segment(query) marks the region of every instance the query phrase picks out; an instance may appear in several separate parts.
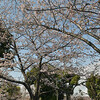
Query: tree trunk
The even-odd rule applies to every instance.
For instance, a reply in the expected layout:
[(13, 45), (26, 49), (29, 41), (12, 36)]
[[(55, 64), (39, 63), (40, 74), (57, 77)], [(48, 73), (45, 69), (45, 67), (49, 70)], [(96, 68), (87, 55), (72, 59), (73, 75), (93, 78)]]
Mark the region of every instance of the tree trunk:
[(71, 100), (70, 95), (66, 95), (66, 100)]
[(30, 97), (30, 100), (36, 100), (31, 88), (29, 88), (31, 87), (26, 84), (24, 84), (24, 85), (28, 92)]
[(39, 96), (37, 95), (36, 94), (34, 100), (39, 100)]
[[(38, 76), (37, 83), (35, 96), (35, 100), (39, 100), (39, 98), (40, 86), (41, 74), (41, 72), (39, 72), (39, 78)], [(40, 59), (39, 67), (39, 71), (41, 70), (42, 64), (42, 56)]]

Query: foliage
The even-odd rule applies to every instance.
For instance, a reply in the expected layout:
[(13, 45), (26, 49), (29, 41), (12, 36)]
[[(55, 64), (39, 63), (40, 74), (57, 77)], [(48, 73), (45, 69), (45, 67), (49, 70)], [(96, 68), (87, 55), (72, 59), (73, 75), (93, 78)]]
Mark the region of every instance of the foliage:
[(14, 94), (18, 95), (20, 91), (20, 87), (16, 86), (17, 85), (8, 84), (8, 88), (7, 86), (6, 91), (7, 91), (9, 96), (14, 96)]
[(20, 87), (15, 84), (13, 84), (9, 82), (3, 82), (1, 85), (0, 90), (2, 98), (6, 98), (7, 100), (11, 100), (15, 99), (16, 100), (20, 98), (21, 98), (21, 96)]
[[(56, 100), (58, 94), (58, 100), (63, 100), (64, 94), (65, 92), (66, 94), (69, 98), (71, 94), (72, 96), (73, 92), (73, 91), (75, 87), (76, 86), (77, 86), (79, 78), (80, 79), (79, 75), (64, 73), (64, 70), (63, 72), (60, 68), (58, 71), (58, 73), (51, 74), (45, 73), (47, 72), (42, 73), (41, 80), (42, 78), (40, 86), (40, 98), (43, 100)], [(32, 82), (32, 79), (31, 77), (36, 75), (33, 74), (39, 73), (38, 72), (38, 67), (37, 69), (33, 67), (30, 71), (31, 72), (27, 72), (28, 78), (31, 79), (31, 80), (27, 81), (30, 82), (28, 83)], [(35, 84), (37, 83), (37, 80), (35, 80), (34, 83), (30, 83), (32, 84), (30, 85), (34, 84), (36, 86)], [(47, 82), (47, 83), (44, 81), (46, 78)], [(50, 66), (49, 67), (48, 65), (49, 69), (51, 69)], [(35, 73), (31, 73), (33, 72), (35, 71)]]
[(0, 57), (3, 57), (3, 54), (6, 53), (10, 52), (10, 46), (12, 42), (10, 33), (8, 33), (6, 28), (3, 28), (2, 23), (1, 21), (0, 23)]
[(78, 83), (78, 79), (79, 81), (80, 77), (79, 75), (75, 75), (72, 79), (70, 83), (72, 85), (77, 85)]
[[(51, 86), (43, 85), (43, 84), (41, 85), (40, 93), (43, 93), (43, 94), (40, 95), (40, 97), (42, 100), (56, 100), (56, 93), (55, 92), (56, 92), (55, 89), (52, 87)], [(44, 93), (43, 92), (44, 92)]]
[[(36, 86), (36, 79), (38, 72), (39, 74), (39, 70), (35, 65), (30, 71), (30, 73), (28, 70), (27, 75), (27, 83), (31, 85), (34, 83)], [(33, 74), (34, 72), (34, 76)]]
[(95, 100), (99, 100), (100, 98), (100, 79), (99, 75), (95, 75), (91, 74), (91, 76), (87, 79), (86, 84), (87, 89), (88, 87), (88, 93), (91, 98)]

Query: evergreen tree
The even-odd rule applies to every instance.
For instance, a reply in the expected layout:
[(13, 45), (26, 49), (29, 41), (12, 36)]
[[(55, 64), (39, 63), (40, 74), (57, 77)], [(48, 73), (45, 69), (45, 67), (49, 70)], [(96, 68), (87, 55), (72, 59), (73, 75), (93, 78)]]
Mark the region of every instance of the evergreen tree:
[(93, 74), (87, 79), (86, 86), (88, 89), (88, 93), (90, 97), (94, 100), (100, 100), (100, 76), (96, 75), (93, 75)]
[(3, 53), (7, 53), (10, 52), (10, 46), (12, 42), (11, 41), (11, 35), (7, 30), (7, 29), (3, 27), (2, 21), (0, 21), (0, 57), (4, 58), (3, 57)]

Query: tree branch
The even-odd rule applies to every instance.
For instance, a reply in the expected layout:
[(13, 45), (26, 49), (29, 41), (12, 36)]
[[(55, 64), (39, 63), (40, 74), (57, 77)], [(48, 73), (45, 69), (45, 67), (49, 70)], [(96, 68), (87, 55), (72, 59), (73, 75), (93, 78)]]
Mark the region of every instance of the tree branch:
[[(53, 8), (41, 9), (28, 9), (28, 8), (25, 10), (30, 11), (35, 11), (39, 12), (50, 11), (54, 10), (67, 9), (65, 8), (70, 9), (70, 7), (55, 7)], [(96, 14), (98, 15), (100, 13), (93, 12), (93, 11), (81, 10), (74, 8), (71, 9), (79, 12), (83, 12)]]
[(56, 29), (58, 28), (54, 28), (44, 25), (40, 25), (38, 26), (42, 26), (46, 28), (47, 29), (55, 30), (56, 31), (61, 32), (65, 34), (69, 35), (75, 38), (77, 38), (81, 40), (90, 46), (96, 51), (100, 54), (100, 49), (95, 46), (92, 42), (84, 38), (79, 35), (74, 34), (70, 32), (67, 32), (63, 30), (58, 29), (60, 28)]
[(0, 75), (0, 78), (10, 82), (12, 82), (24, 85), (26, 84), (23, 82), (11, 79), (8, 78), (3, 76), (4, 75)]

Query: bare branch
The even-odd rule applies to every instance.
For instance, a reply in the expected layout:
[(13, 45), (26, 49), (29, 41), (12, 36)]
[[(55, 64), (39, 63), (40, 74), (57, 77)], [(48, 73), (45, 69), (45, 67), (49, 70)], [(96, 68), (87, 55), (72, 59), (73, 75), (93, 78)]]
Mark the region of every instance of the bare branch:
[(0, 79), (1, 78), (7, 81), (16, 83), (24, 85), (26, 83), (23, 82), (11, 79), (8, 78), (3, 76), (4, 75), (0, 75)]
[(100, 49), (95, 46), (92, 42), (84, 38), (79, 35), (74, 34), (70, 32), (63, 31), (59, 29), (50, 27), (45, 25), (39, 25), (44, 27), (46, 27), (44, 28), (55, 30), (59, 32), (61, 32), (65, 34), (69, 35), (75, 38), (77, 38), (81, 40), (90, 46), (96, 51), (100, 54)]
[[(28, 9), (28, 8), (25, 10), (30, 11), (35, 11), (39, 12), (50, 11), (54, 10), (67, 9), (65, 8), (70, 9), (70, 7), (56, 7), (54, 8), (42, 9), (35, 9), (31, 10), (33, 9)], [(72, 8), (72, 10), (74, 10), (80, 12), (91, 13), (99, 15), (100, 14), (92, 11), (82, 10)]]

